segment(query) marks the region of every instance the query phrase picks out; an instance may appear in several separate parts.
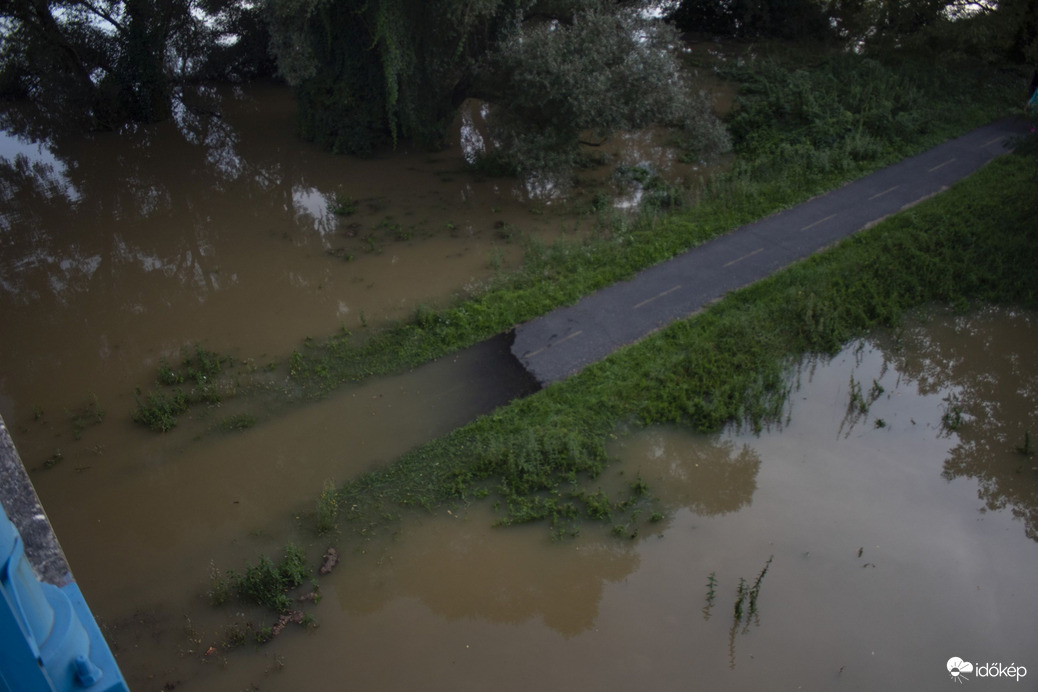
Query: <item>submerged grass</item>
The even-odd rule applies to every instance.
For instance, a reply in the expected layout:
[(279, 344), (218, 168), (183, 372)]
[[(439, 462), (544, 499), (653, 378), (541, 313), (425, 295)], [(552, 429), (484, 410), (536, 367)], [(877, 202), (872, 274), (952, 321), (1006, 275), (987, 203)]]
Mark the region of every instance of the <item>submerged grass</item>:
[(1038, 176), (1038, 158), (1017, 154), (998, 159), (952, 189), (765, 280), (731, 294), (696, 317), (675, 324), (560, 383), (499, 410), (405, 455), (395, 464), (340, 486), (334, 506), (363, 533), (406, 507), (430, 507), (492, 495), (497, 498), (504, 523), (547, 519), (560, 533), (584, 518), (607, 519), (615, 525), (625, 523), (617, 517), (638, 510), (633, 497), (612, 499), (608, 508), (599, 493), (589, 490), (607, 463), (605, 440), (620, 422), (678, 423), (709, 432), (735, 420), (758, 429), (781, 414), (789, 391), (788, 368), (805, 353), (836, 353), (844, 343), (874, 328), (896, 326), (906, 311), (935, 302), (965, 308), (977, 303), (1005, 303), (1038, 308), (1038, 235), (1034, 232), (1038, 201), (1033, 193)]
[[(155, 387), (142, 396), (140, 389), (135, 393), (135, 410), (132, 416), (133, 421), (157, 432), (167, 432), (176, 427), (180, 416), (194, 406), (218, 404), (236, 388), (223, 375), (228, 364), (232, 362), (231, 358), (196, 345), (194, 349), (186, 350), (178, 367), (174, 368), (165, 358), (161, 359), (156, 375)], [(243, 429), (242, 418), (235, 423), (227, 423), (232, 428)]]
[(287, 613), (294, 605), (289, 593), (312, 576), (302, 549), (290, 543), (284, 550), (284, 554), (277, 563), (263, 555), (255, 565), (248, 565), (242, 573), (230, 571), (225, 575), (214, 568), (210, 575), (211, 581), (209, 596), (212, 603), (218, 605), (225, 603), (232, 594), (237, 596), (241, 601), (266, 607), (278, 613)]

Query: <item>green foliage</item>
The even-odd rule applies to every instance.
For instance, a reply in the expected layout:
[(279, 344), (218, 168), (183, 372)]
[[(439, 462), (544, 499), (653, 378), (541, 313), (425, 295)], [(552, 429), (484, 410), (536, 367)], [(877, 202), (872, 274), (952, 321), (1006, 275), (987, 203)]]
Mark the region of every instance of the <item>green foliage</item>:
[(782, 170), (781, 186), (817, 189), (818, 181), (826, 188), (834, 181), (844, 181), (901, 157), (906, 152), (940, 141), (956, 133), (964, 122), (982, 122), (1014, 108), (1014, 83), (1017, 76), (963, 60), (913, 57), (902, 54), (873, 57), (816, 51), (812, 56), (774, 54), (723, 69), (725, 76), (741, 84), (736, 106), (728, 121), (738, 158), (732, 179), (775, 180)]
[(569, 170), (576, 162), (581, 131), (593, 131), (600, 137), (619, 130), (635, 129), (655, 123), (683, 128), (687, 147), (701, 158), (711, 158), (729, 146), (724, 129), (712, 114), (706, 96), (693, 91), (679, 67), (672, 48), (680, 39), (668, 26), (646, 20), (636, 13), (621, 13), (613, 12), (585, 12), (574, 15), (570, 21), (533, 25), (508, 39), (486, 58), (479, 77), (478, 94), (492, 103), (490, 123), (497, 146), (488, 153), (499, 165), (523, 174), (543, 174)]
[(133, 421), (157, 432), (167, 432), (177, 426), (178, 416), (186, 411), (189, 407), (187, 396), (183, 391), (177, 390), (173, 393), (159, 392), (150, 392), (142, 402), (138, 393), (135, 397), (136, 407), (132, 417)]
[(357, 208), (357, 202), (352, 198), (336, 193), (330, 202), (329, 207), (332, 213), (338, 216), (349, 216), (356, 212)]
[(327, 0), (267, 0), (273, 48), (282, 75), (296, 87), (302, 136), (337, 152), (367, 153), (380, 143), (395, 142), (402, 137), (430, 145), (439, 144), (454, 110), (456, 92), (476, 59), (495, 38), (516, 7), (501, 0), (347, 0), (332, 3)]
[[(178, 418), (192, 406), (200, 404), (218, 404), (223, 397), (220, 380), (225, 365), (230, 359), (197, 345), (184, 356), (179, 367), (175, 368), (164, 358), (160, 359), (160, 363), (156, 373), (156, 382), (161, 388), (157, 391), (150, 391), (142, 401), (140, 389), (135, 393), (135, 409), (132, 418), (135, 422), (158, 432), (167, 432), (176, 427)], [(248, 414), (240, 414), (226, 419), (218, 426), (225, 430), (248, 428), (256, 422), (256, 418)]]
[(471, 95), (493, 102), (493, 140), (499, 144), (477, 163), (482, 172), (537, 173), (567, 169), (574, 163), (580, 131), (590, 129), (606, 132), (658, 122), (679, 126), (685, 133), (686, 146), (702, 159), (726, 148), (727, 138), (705, 98), (688, 89), (672, 52), (678, 37), (658, 22), (646, 21), (637, 10), (648, 2), (614, 4), (591, 0), (536, 2), (525, 0), (344, 0), (268, 0), (273, 49), (282, 74), (296, 87), (302, 136), (334, 151), (365, 154), (382, 144), (404, 138), (429, 146), (439, 146), (460, 102)]
[(271, 73), (266, 48), (266, 33), (255, 5), (217, 0), (200, 4), (186, 0), (98, 0), (94, 2), (68, 2), (64, 0), (10, 0), (0, 4), (0, 22), (5, 40), (0, 55), (0, 96), (28, 99), (48, 126), (65, 127), (75, 124), (87, 129), (114, 129), (126, 122), (155, 122), (171, 116), (175, 86), (197, 79), (242, 78)]
[(943, 429), (946, 433), (957, 432), (964, 422), (964, 407), (958, 395), (954, 393), (945, 398), (945, 409), (941, 420)]
[(228, 571), (228, 588), (242, 600), (267, 607), (283, 614), (292, 608), (292, 601), (288, 594), (293, 589), (310, 577), (311, 573), (305, 562), (305, 555), (302, 549), (291, 544), (285, 547), (283, 558), (276, 564), (268, 557), (262, 556), (255, 565), (248, 565), (243, 573), (239, 574), (233, 571)]
[(592, 519), (609, 519), (613, 506), (612, 502), (603, 492), (599, 491), (585, 496), (586, 512), (588, 517)]
[(167, 360), (164, 357), (160, 359), (160, 364), (158, 369), (156, 379), (161, 385), (171, 386), (184, 383), (184, 377), (170, 366)]
[(322, 534), (333, 531), (337, 528), (336, 522), (340, 514), (339, 500), (334, 483), (328, 481), (325, 484), (321, 494), (316, 503), (316, 516), (315, 529), (318, 534)]
[(210, 588), (208, 592), (208, 597), (211, 605), (218, 606), (225, 604), (230, 598), (232, 594), (232, 586), (231, 582), (215, 564), (210, 564)]

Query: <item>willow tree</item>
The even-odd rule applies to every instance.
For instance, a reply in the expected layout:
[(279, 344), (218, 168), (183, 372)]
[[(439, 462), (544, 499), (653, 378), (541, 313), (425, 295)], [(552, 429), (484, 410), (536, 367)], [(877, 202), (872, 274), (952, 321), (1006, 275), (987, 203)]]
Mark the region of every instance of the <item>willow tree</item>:
[(441, 137), (459, 99), (459, 86), (466, 80), (474, 63), (529, 3), (513, 0), (268, 0), (272, 45), (282, 75), (296, 88), (302, 135), (334, 151), (364, 153), (383, 141), (405, 138), (433, 144)]
[(407, 139), (434, 146), (442, 140), (460, 102), (471, 96), (490, 102), (494, 126), (493, 154), (514, 170), (532, 170), (561, 165), (570, 160), (583, 130), (605, 132), (663, 122), (698, 131), (703, 152), (724, 148), (723, 130), (680, 73), (674, 54), (675, 35), (666, 31), (661, 22), (643, 19), (648, 1), (587, 0), (267, 0), (274, 48), (282, 74), (297, 90), (302, 135), (339, 152), (368, 152), (381, 143)]

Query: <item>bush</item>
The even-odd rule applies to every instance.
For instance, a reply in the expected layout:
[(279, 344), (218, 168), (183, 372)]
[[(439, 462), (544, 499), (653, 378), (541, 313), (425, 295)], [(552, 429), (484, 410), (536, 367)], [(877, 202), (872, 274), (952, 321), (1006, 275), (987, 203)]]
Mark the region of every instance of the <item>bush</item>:
[(305, 556), (301, 548), (291, 544), (286, 546), (283, 558), (276, 564), (266, 556), (261, 557), (256, 565), (247, 566), (244, 573), (238, 574), (229, 570), (228, 575), (234, 591), (242, 600), (268, 607), (280, 613), (285, 613), (291, 609), (293, 600), (287, 595), (289, 591), (303, 583), (311, 574), (305, 563)]
[(707, 98), (693, 89), (680, 69), (671, 47), (680, 41), (671, 27), (630, 14), (588, 12), (576, 15), (570, 23), (554, 21), (525, 30), (504, 43), (484, 61), (479, 79), (479, 91), (492, 105), (490, 124), (495, 147), (488, 154), (508, 162), (508, 168), (523, 174), (542, 175), (569, 171), (575, 165), (582, 131), (594, 131), (599, 138), (616, 131), (641, 128), (654, 123), (679, 127), (687, 146), (698, 158), (709, 158), (727, 149), (728, 141), (723, 126), (714, 118)]

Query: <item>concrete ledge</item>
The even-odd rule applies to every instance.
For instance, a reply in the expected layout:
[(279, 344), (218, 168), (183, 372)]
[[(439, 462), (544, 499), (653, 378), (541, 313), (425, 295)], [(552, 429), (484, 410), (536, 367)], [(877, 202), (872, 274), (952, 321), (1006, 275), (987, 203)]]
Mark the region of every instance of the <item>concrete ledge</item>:
[(73, 581), (68, 564), (19, 455), (5, 423), (0, 416), (0, 501), (6, 513), (21, 535), (24, 545), (26, 557), (40, 581), (63, 587)]

